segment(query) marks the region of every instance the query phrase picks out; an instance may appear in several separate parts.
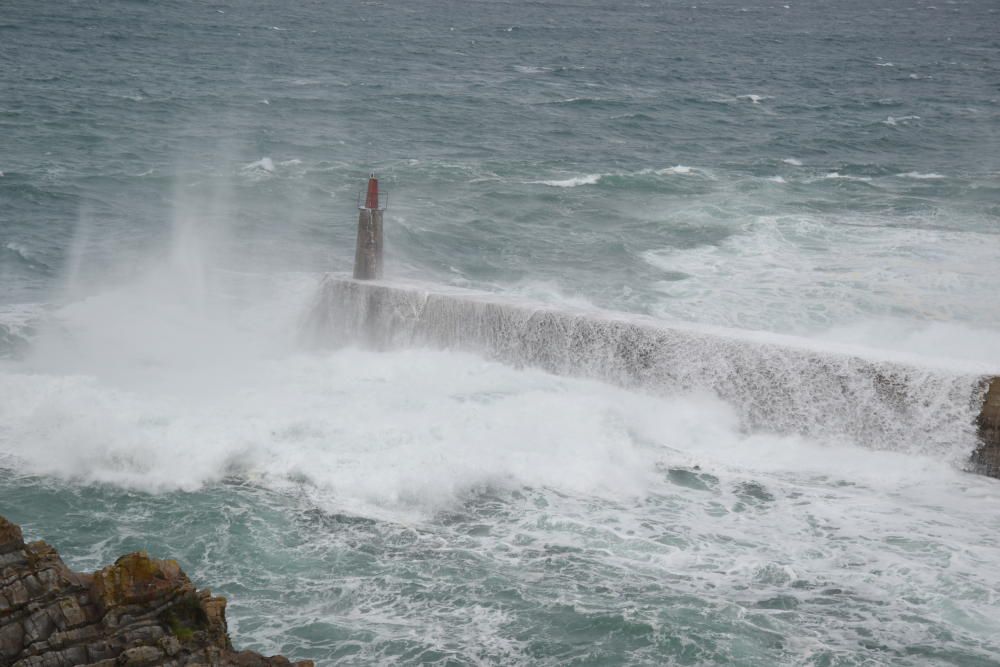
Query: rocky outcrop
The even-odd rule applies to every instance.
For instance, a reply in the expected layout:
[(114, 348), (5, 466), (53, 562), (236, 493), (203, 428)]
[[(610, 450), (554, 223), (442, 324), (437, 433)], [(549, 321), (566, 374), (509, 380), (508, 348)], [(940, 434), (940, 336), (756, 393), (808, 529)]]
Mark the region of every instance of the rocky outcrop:
[(983, 408), (978, 420), (978, 425), (981, 444), (975, 453), (973, 459), (978, 471), (991, 476), (1000, 478), (1000, 378), (994, 378), (987, 384), (983, 402)]
[(67, 667), (87, 664), (94, 667), (214, 666), (265, 667), (313, 667), (310, 661), (293, 663), (282, 657), (265, 657), (249, 651), (236, 652), (230, 643), (225, 616), (226, 598), (212, 596), (209, 590), (197, 590), (175, 561), (154, 559), (144, 552), (131, 553), (91, 575), (71, 572), (51, 545), (41, 541), (25, 544), (20, 528), (0, 515), (0, 667)]

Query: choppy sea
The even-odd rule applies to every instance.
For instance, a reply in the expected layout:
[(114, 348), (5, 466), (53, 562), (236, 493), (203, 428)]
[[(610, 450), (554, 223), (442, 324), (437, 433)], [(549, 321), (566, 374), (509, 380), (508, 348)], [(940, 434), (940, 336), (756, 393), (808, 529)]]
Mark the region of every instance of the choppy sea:
[(0, 513), (57, 546), (75, 569), (94, 569), (135, 548), (177, 559), (196, 582), (226, 596), (236, 645), (330, 665), (997, 665), (1000, 654), (1000, 481), (966, 473), (952, 455), (964, 436), (937, 452), (912, 441), (856, 442), (746, 428), (731, 405), (706, 391), (653, 395), (445, 350), (303, 349), (300, 332), (323, 273), (351, 271), (358, 192), (373, 169), (389, 197), (385, 220), (388, 280), (439, 283), (572, 308), (603, 308), (683, 323), (795, 336), (816, 350), (849, 348), (965, 373), (1000, 373), (1000, 6), (990, 0), (744, 0), (381, 2), (7, 0), (0, 4)]

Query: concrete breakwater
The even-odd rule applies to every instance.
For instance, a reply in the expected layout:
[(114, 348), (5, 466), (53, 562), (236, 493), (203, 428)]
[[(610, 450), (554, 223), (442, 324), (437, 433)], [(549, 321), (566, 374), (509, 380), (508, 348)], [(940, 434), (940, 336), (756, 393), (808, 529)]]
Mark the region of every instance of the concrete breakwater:
[(974, 372), (949, 370), (896, 361), (882, 361), (838, 350), (817, 349), (804, 340), (708, 327), (669, 325), (651, 318), (596, 310), (575, 310), (458, 289), (356, 281), (329, 275), (323, 281), (304, 328), (313, 343), (324, 345), (360, 344), (380, 348), (423, 346), (472, 352), (512, 365), (537, 367), (553, 373), (591, 378), (656, 394), (701, 391), (713, 393), (734, 407), (747, 431), (764, 431), (854, 442), (866, 447), (931, 455), (996, 477), (1000, 473), (1000, 380)]

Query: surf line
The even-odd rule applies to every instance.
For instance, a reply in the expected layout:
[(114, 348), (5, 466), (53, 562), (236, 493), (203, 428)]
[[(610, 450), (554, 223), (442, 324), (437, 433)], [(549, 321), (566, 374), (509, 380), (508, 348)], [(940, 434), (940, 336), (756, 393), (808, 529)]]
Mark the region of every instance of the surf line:
[(708, 391), (733, 406), (745, 429), (850, 441), (871, 448), (937, 455), (973, 472), (1000, 478), (1000, 377), (887, 360), (836, 350), (818, 349), (806, 339), (691, 324), (668, 324), (650, 317), (602, 310), (558, 307), (500, 295), (444, 286), (383, 281), (383, 218), (387, 200), (373, 172), (363, 198), (359, 194), (357, 240), (353, 278), (327, 273), (305, 320), (304, 335), (309, 343), (323, 347), (358, 344), (376, 349), (423, 347), (466, 351), (518, 367), (535, 367), (555, 374), (595, 379), (631, 389), (666, 395), (692, 391)]

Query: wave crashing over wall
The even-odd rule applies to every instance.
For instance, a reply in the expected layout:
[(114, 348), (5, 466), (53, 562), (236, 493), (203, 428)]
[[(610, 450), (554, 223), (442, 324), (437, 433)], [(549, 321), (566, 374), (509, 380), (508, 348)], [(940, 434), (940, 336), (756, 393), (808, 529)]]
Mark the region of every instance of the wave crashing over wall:
[(703, 391), (714, 393), (734, 407), (748, 431), (795, 433), (832, 442), (845, 441), (871, 448), (929, 455), (965, 467), (978, 444), (976, 425), (989, 381), (980, 375), (885, 361), (769, 341), (750, 332), (670, 325), (645, 317), (600, 311), (572, 310), (464, 290), (393, 285), (326, 276), (304, 327), (311, 343), (323, 346), (359, 344), (380, 349), (420, 346), (474, 352), (508, 364), (540, 368), (556, 374), (593, 378), (628, 388), (661, 395)]

